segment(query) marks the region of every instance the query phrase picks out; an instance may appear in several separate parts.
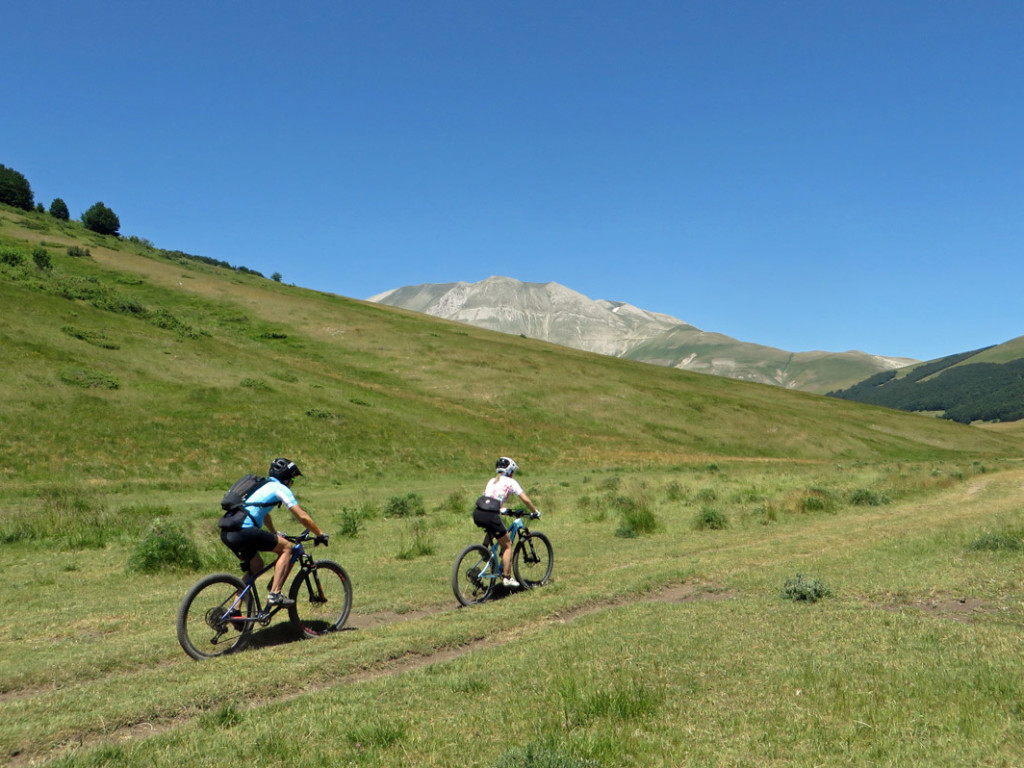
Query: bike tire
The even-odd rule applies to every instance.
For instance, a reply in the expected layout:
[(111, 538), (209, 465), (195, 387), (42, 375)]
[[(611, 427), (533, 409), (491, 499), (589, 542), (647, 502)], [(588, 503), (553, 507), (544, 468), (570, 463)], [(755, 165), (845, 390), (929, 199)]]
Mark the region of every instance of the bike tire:
[(456, 560), (453, 568), (451, 581), (454, 594), (459, 603), (464, 606), (470, 606), (484, 602), (490, 597), (494, 589), (495, 578), (479, 578), (480, 573), (485, 572), (493, 567), (491, 552), (480, 544), (474, 544), (465, 548)]
[(549, 581), (552, 572), (554, 559), (552, 545), (544, 533), (531, 533), (520, 539), (517, 543), (513, 554), (512, 567), (516, 579), (522, 586), (530, 589), (544, 585)]
[(289, 608), (289, 617), (292, 624), (304, 638), (311, 639), (339, 630), (345, 625), (351, 609), (353, 590), (351, 580), (343, 567), (334, 561), (322, 560), (315, 562), (310, 570), (301, 573), (294, 579), (288, 596), (295, 601)]
[[(241, 650), (247, 644), (254, 625), (251, 621), (233, 621), (224, 618), (244, 587), (243, 581), (234, 575), (223, 573), (204, 577), (190, 589), (180, 604), (176, 621), (177, 637), (184, 651), (194, 659), (201, 660), (220, 656)], [(243, 597), (236, 608), (240, 616), (250, 618), (254, 616), (254, 602), (251, 589)]]

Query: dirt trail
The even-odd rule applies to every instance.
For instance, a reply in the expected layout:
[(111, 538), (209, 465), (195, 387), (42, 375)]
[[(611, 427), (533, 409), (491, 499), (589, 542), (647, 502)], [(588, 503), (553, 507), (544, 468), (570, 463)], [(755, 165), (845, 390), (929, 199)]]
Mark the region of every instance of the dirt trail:
[[(341, 685), (363, 682), (400, 674), (456, 659), (480, 650), (498, 647), (520, 637), (525, 627), (517, 627), (456, 647), (437, 650), (427, 654), (408, 653), (400, 657), (385, 661), (372, 669), (359, 671), (338, 679), (302, 689), (286, 696), (268, 697), (252, 701), (250, 709), (257, 709), (268, 704), (284, 702)], [(145, 739), (173, 730), (193, 720), (195, 716), (181, 716), (154, 723), (141, 723), (113, 730), (102, 735), (77, 738), (72, 749), (67, 745), (44, 751), (27, 750), (12, 757), (7, 765), (11, 768), (39, 765), (73, 752), (90, 750), (101, 746)], [(731, 598), (732, 594), (713, 585), (689, 582), (664, 588), (656, 592), (631, 598), (612, 600), (554, 614), (530, 623), (527, 628), (534, 629), (566, 623), (578, 618), (622, 605), (663, 602), (680, 603), (701, 600), (719, 600)], [(388, 611), (368, 614), (352, 613), (345, 628), (350, 631), (358, 631), (473, 608), (437, 608), (398, 613)]]

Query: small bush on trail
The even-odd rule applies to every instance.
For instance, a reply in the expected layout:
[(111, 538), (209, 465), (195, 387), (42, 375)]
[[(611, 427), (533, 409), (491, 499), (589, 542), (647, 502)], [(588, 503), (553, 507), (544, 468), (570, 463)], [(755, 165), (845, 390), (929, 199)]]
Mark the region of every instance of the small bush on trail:
[(698, 530), (720, 530), (728, 527), (728, 520), (725, 514), (716, 508), (704, 506), (697, 515), (694, 520), (694, 527)]
[(148, 573), (155, 573), (165, 569), (196, 571), (200, 569), (202, 564), (199, 550), (178, 525), (162, 517), (157, 517), (152, 523), (148, 532), (139, 543), (128, 562), (129, 572)]
[(796, 602), (803, 601), (814, 603), (820, 599), (832, 595), (831, 591), (820, 579), (811, 579), (798, 574), (786, 580), (781, 596), (785, 599), (791, 600)]
[(424, 516), (426, 512), (423, 499), (418, 493), (410, 493), (403, 496), (393, 496), (386, 503), (384, 509), (384, 517), (397, 517)]

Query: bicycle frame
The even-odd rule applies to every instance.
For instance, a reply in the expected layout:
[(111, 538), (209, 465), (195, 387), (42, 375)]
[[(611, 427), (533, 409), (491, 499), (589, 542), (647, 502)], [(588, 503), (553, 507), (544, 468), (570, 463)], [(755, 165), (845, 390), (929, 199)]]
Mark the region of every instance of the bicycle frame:
[[(276, 567), (278, 557), (265, 566), (256, 574), (247, 574), (241, 578), (245, 588), (237, 594), (235, 599), (221, 618), (237, 623), (257, 623), (268, 624), (270, 620), (284, 605), (268, 606), (268, 610), (265, 611), (260, 601), (259, 592), (256, 588), (258, 579)], [(257, 610), (255, 615), (250, 617), (236, 616), (231, 615), (251, 592)], [(285, 578), (286, 581), (296, 562), (311, 557), (305, 553), (301, 540), (294, 542), (289, 561), (288, 573)], [(303, 535), (309, 534), (307, 530)]]
[[(503, 577), (503, 569), (500, 551), (500, 542), (494, 541), (489, 533), (484, 535), (483, 546), (491, 552), (491, 564), (496, 564), (496, 569), (492, 572), (489, 565), (484, 571), (480, 573), (479, 578), (485, 578), (494, 579)], [(522, 517), (516, 516), (507, 529), (507, 534), (510, 539), (510, 547), (514, 547), (516, 538), (521, 532), (529, 533), (525, 523)]]

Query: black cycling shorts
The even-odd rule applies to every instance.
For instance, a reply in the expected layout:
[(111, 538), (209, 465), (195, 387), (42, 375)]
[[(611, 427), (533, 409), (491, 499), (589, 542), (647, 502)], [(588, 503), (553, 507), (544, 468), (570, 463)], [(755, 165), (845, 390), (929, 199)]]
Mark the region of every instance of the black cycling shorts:
[(221, 530), (221, 538), (223, 543), (236, 554), (240, 561), (248, 563), (258, 551), (273, 551), (278, 545), (278, 535), (262, 528), (248, 527), (237, 531)]
[(498, 540), (508, 533), (503, 523), (499, 512), (490, 512), (476, 508), (473, 515), (473, 520), (476, 525), (484, 529), (491, 535), (494, 540)]

